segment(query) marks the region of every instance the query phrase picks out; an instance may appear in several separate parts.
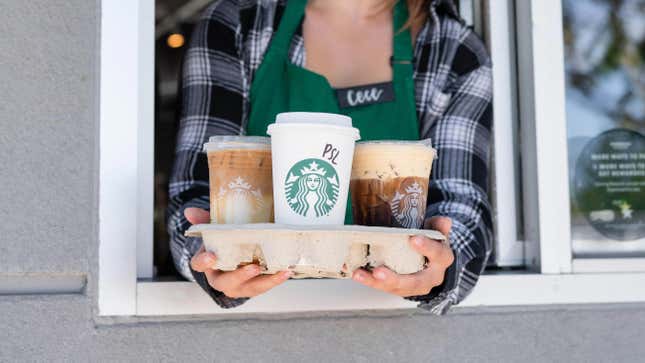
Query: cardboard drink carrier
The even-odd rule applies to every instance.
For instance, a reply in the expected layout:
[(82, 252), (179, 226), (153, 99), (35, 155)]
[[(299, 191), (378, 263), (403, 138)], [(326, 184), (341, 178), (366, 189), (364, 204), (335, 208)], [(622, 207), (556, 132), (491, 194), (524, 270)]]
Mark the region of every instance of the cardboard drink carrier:
[[(445, 237), (438, 231), (419, 229), (420, 213), (425, 213), (425, 200), (427, 193), (427, 181), (435, 151), (431, 148), (429, 140), (414, 142), (381, 142), (377, 145), (365, 144), (360, 154), (354, 154), (355, 141), (359, 138), (358, 130), (351, 126), (351, 119), (342, 115), (297, 112), (278, 115), (268, 131), (271, 136), (273, 193), (275, 220), (269, 215), (262, 221), (252, 209), (253, 203), (242, 203), (243, 213), (255, 216), (252, 220), (237, 218), (233, 223), (211, 218), (212, 223), (192, 226), (185, 232), (186, 236), (202, 238), (206, 250), (215, 253), (217, 257), (214, 269), (230, 271), (251, 263), (259, 264), (264, 275), (286, 270), (294, 271), (294, 278), (349, 278), (355, 269), (385, 266), (400, 274), (409, 274), (423, 270), (427, 259), (412, 249), (408, 242), (410, 235), (424, 235), (431, 239), (445, 241)], [(376, 214), (379, 218), (361, 218), (362, 225), (342, 225), (352, 177), (352, 207), (357, 221), (357, 210), (368, 216)], [(243, 201), (257, 194), (237, 187), (227, 200)], [(407, 160), (419, 160), (423, 165), (410, 165), (410, 161), (400, 161), (400, 152), (409, 154), (409, 150), (420, 150), (417, 158), (408, 156)], [(212, 152), (218, 139), (213, 137), (204, 149)], [(211, 181), (211, 199), (214, 189), (228, 190)], [(230, 178), (237, 178), (237, 174), (230, 172)], [(236, 203), (229, 203), (231, 209), (236, 207)], [(236, 142), (246, 142), (241, 136)], [(209, 168), (215, 167), (215, 163), (209, 163)], [(266, 209), (266, 203), (257, 205)], [(236, 216), (240, 211), (230, 210)], [(370, 157), (374, 152), (382, 155)], [(220, 185), (228, 181), (219, 179)]]
[(439, 232), (431, 230), (419, 230), (399, 228), (359, 226), (303, 226), (268, 224), (251, 224), (229, 225), (205, 224), (193, 226), (186, 232), (186, 236), (202, 238), (206, 249), (216, 254), (218, 258), (214, 268), (225, 271), (231, 271), (245, 264), (258, 263), (266, 274), (272, 274), (284, 270), (292, 270), (295, 278), (316, 277), (344, 278), (350, 277), (353, 271), (362, 267), (375, 267), (383, 265), (400, 274), (416, 273), (425, 267), (426, 258), (410, 248), (408, 244), (408, 238), (413, 235), (424, 235), (432, 239), (445, 240), (444, 236)]

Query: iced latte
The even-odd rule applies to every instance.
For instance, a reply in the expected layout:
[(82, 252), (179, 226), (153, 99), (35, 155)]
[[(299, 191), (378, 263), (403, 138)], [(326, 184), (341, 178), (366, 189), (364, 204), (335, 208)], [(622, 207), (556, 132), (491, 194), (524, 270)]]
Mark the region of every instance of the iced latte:
[(418, 141), (384, 141), (360, 142), (356, 144), (353, 162), (350, 189), (354, 223), (360, 225), (411, 228), (422, 228), (425, 214), (429, 179), (432, 163), (435, 156), (435, 151), (431, 146), (430, 139)]
[(261, 223), (274, 222), (273, 211), (272, 168), (270, 139), (265, 137), (223, 136), (213, 136), (204, 146), (208, 159), (210, 190), (211, 223), (228, 224)]

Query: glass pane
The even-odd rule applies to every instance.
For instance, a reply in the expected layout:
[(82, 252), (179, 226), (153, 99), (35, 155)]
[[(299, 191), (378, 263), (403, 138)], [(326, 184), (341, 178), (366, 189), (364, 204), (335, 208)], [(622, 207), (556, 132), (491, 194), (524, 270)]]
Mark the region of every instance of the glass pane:
[(575, 257), (645, 256), (645, 43), (645, 0), (563, 0), (568, 148), (570, 178), (573, 251)]

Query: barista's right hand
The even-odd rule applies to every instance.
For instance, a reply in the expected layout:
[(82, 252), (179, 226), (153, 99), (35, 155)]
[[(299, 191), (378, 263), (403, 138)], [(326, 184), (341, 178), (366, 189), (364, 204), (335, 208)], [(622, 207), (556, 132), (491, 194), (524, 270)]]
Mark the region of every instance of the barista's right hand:
[[(219, 291), (232, 298), (251, 297), (259, 295), (284, 282), (292, 276), (292, 271), (282, 271), (272, 275), (260, 275), (260, 267), (256, 264), (252, 264), (241, 267), (233, 271), (222, 271), (213, 269), (217, 257), (213, 253), (205, 251), (203, 244), (200, 250), (191, 258), (191, 266), (193, 270), (204, 273), (210, 286)], [(192, 224), (198, 224), (209, 223), (209, 215), (208, 211), (198, 208), (186, 208), (184, 212), (186, 218)]]

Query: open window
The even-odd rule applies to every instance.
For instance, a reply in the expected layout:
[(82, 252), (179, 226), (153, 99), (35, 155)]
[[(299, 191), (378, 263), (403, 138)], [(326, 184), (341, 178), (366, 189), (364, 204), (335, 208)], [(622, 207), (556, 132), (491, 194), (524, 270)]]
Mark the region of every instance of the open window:
[[(493, 62), (494, 84), (494, 112), (493, 157), (490, 195), (494, 206), (496, 239), (490, 266), (471, 295), (459, 306), (629, 301), (645, 301), (645, 290), (633, 291), (626, 287), (645, 284), (645, 260), (639, 252), (607, 255), (581, 253), (577, 212), (570, 203), (569, 169), (565, 155), (575, 149), (572, 132), (579, 121), (571, 102), (578, 75), (571, 58), (578, 46), (569, 34), (575, 25), (570, 11), (578, 12), (574, 0), (460, 0), (460, 13), (486, 40)], [(235, 309), (222, 310), (194, 284), (179, 279), (170, 258), (164, 220), (166, 187), (174, 148), (178, 79), (183, 51), (199, 12), (211, 2), (207, 0), (102, 1), (101, 64), (99, 239), (99, 315), (153, 315), (215, 313), (220, 314), (414, 308), (417, 304), (343, 280), (291, 281)], [(634, 251), (642, 251), (642, 241), (635, 244)], [(643, 133), (641, 122), (635, 129)]]

